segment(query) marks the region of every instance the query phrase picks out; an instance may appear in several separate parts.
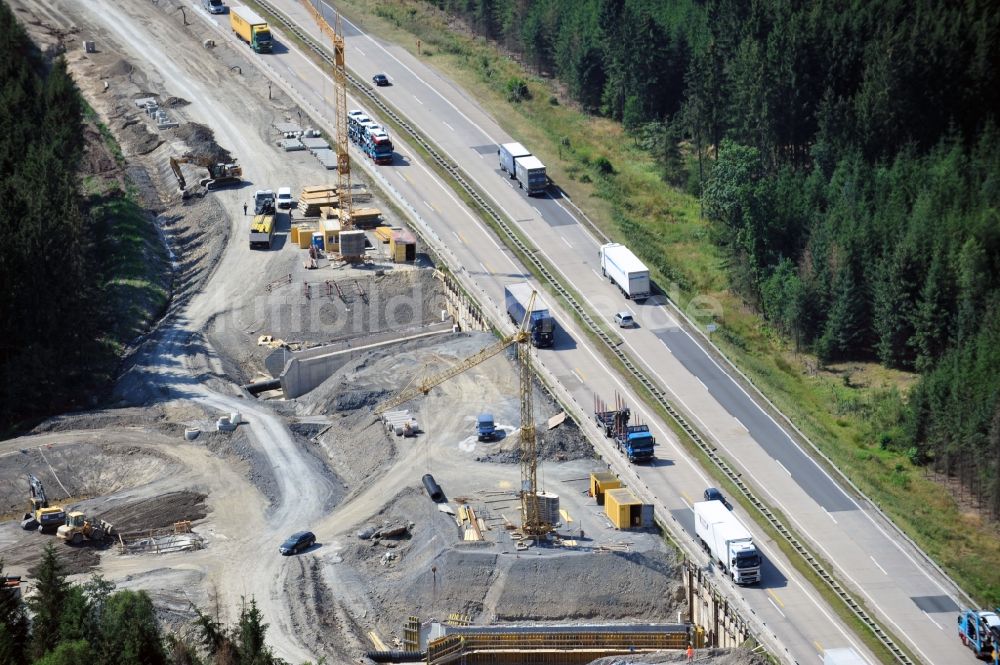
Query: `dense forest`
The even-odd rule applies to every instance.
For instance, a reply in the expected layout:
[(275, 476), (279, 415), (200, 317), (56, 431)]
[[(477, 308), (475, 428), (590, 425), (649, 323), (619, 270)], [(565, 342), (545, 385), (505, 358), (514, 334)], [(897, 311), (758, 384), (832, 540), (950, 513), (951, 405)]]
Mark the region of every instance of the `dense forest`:
[(954, 473), (1000, 515), (1000, 148), (996, 114), (1000, 106), (1000, 5), (989, 0), (856, 2), (768, 0), (537, 0), (436, 0), (433, 4), (464, 19), (472, 29), (514, 51), (541, 74), (557, 77), (583, 109), (621, 121), (631, 131), (669, 139), (652, 142), (659, 162), (677, 165), (664, 178), (698, 194), (728, 263), (732, 287), (802, 350), (815, 352), (822, 361), (871, 360), (922, 374), (898, 423), (889, 424), (879, 444), (907, 452), (912, 460)]
[(70, 584), (55, 547), (49, 544), (33, 572), (34, 592), (26, 603), (19, 594), (0, 587), (0, 665), (135, 665), (283, 665), (284, 661), (274, 657), (266, 643), (267, 624), (253, 599), (243, 605), (236, 625), (226, 627), (195, 609), (196, 619), (192, 641), (161, 633), (151, 599), (144, 591), (115, 590), (114, 584), (98, 576), (82, 584)]
[(100, 297), (103, 261), (96, 227), (83, 208), (78, 168), (84, 151), (83, 115), (85, 106), (62, 58), (47, 64), (5, 4), (0, 1), (0, 238), (0, 340), (0, 431), (25, 417), (50, 413), (73, 403), (91, 383), (89, 370), (103, 350), (97, 339), (108, 315)]

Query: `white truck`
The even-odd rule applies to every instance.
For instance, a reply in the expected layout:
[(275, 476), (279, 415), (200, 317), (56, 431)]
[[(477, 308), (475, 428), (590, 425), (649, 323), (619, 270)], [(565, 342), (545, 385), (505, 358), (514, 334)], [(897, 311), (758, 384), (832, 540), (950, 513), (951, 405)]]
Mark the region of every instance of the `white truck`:
[(515, 168), (515, 176), (520, 189), (524, 189), (529, 196), (533, 196), (537, 194), (544, 194), (548, 187), (548, 178), (545, 165), (536, 157), (532, 155), (518, 157), (514, 160)]
[(643, 300), (649, 296), (651, 291), (650, 287), (649, 270), (626, 246), (616, 243), (609, 243), (601, 246), (599, 252), (602, 274), (610, 279), (621, 291), (625, 295), (626, 299)]
[(731, 513), (721, 501), (714, 500), (694, 503), (695, 524), (696, 534), (704, 547), (736, 584), (743, 585), (758, 583), (761, 578), (761, 559), (750, 533), (742, 524), (735, 515)]

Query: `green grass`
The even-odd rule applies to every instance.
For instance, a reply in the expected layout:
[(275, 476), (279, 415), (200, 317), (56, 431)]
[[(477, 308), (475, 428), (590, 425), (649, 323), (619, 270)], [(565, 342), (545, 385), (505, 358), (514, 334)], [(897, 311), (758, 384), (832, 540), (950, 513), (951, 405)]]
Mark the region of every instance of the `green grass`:
[[(820, 369), (815, 357), (800, 353), (730, 291), (724, 257), (712, 241), (712, 227), (700, 217), (698, 199), (663, 184), (657, 167), (619, 124), (585, 115), (558, 94), (552, 83), (535, 77), (491, 45), (449, 29), (449, 23), (442, 13), (424, 4), (391, 0), (347, 0), (343, 11), (353, 21), (417, 54), (416, 39), (422, 40), (420, 56), (461, 85), (500, 122), (506, 131), (540, 155), (552, 177), (595, 224), (611, 237), (628, 243), (650, 265), (655, 279), (684, 310), (696, 296), (718, 303), (722, 315), (697, 317), (699, 326), (713, 320), (719, 327), (712, 341), (842, 470), (973, 596), (985, 604), (1000, 603), (1000, 581), (996, 572), (1000, 560), (1000, 540), (996, 526), (984, 522), (972, 507), (963, 510), (946, 487), (928, 478), (904, 454), (878, 445), (883, 428), (890, 424), (914, 376), (858, 362), (847, 368)], [(526, 80), (531, 98), (517, 103), (508, 103), (506, 83), (516, 77)], [(614, 174), (603, 176), (594, 165), (602, 157), (610, 162)], [(845, 381), (845, 371), (863, 379)]]

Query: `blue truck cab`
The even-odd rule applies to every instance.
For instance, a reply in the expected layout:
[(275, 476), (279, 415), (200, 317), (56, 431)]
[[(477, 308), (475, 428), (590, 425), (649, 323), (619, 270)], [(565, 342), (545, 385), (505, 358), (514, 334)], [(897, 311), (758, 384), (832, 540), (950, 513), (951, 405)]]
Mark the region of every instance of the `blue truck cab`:
[(615, 435), (615, 441), (619, 451), (625, 454), (630, 462), (635, 463), (651, 462), (654, 458), (655, 439), (647, 425), (641, 425), (630, 425)]
[(493, 415), (489, 413), (483, 413), (478, 416), (477, 423), (477, 435), (479, 441), (493, 441), (496, 436), (496, 430)]

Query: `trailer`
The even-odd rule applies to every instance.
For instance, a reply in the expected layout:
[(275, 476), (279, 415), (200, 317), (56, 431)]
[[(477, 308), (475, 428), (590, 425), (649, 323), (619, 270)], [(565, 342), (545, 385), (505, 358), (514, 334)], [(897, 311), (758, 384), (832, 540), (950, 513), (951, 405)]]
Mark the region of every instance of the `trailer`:
[(532, 155), (521, 143), (511, 142), (513, 143), (501, 144), (498, 149), (499, 164), (501, 171), (507, 174), (510, 179), (515, 178), (515, 160), (520, 157), (526, 157)]
[[(532, 344), (537, 348), (543, 348), (552, 346), (554, 338), (554, 320), (550, 314), (547, 306), (540, 296), (536, 294), (528, 322), (528, 331), (530, 335)], [(506, 310), (512, 322), (516, 325), (520, 325), (526, 314), (534, 289), (527, 282), (505, 285), (505, 302)]]
[(734, 514), (729, 511), (720, 501), (705, 501), (693, 503), (696, 534), (702, 545), (736, 584), (743, 585), (759, 583), (761, 570), (761, 558), (750, 533)]
[(649, 296), (651, 292), (649, 269), (626, 247), (618, 243), (609, 243), (601, 246), (599, 252), (602, 274), (610, 279), (628, 299), (643, 300)]
[(235, 6), (230, 8), (230, 21), (232, 29), (242, 41), (246, 43), (257, 53), (270, 53), (272, 49), (272, 37), (266, 20), (248, 7), (244, 6)]

